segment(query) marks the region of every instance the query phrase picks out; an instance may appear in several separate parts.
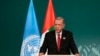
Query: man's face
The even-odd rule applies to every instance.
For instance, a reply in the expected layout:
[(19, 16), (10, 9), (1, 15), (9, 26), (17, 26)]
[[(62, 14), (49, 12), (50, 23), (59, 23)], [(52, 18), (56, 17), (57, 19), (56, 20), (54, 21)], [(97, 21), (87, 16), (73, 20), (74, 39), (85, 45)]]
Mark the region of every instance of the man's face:
[(55, 27), (55, 31), (59, 33), (60, 32), (61, 32), (64, 27), (64, 25), (63, 20), (55, 20), (54, 27)]

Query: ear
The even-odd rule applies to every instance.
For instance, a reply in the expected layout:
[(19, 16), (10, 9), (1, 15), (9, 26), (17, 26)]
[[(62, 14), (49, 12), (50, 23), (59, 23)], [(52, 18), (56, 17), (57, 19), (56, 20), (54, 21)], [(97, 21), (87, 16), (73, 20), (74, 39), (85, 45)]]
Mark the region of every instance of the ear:
[(65, 24), (63, 24), (63, 29), (65, 26)]

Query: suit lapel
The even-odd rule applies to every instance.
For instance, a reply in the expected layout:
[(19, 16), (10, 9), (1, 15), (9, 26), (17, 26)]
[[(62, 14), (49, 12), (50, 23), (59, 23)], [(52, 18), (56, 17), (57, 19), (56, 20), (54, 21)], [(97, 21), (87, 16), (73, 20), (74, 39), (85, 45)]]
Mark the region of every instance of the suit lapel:
[(58, 50), (56, 39), (56, 35), (54, 30), (53, 35), (54, 33), (53, 38), (53, 40), (55, 45), (53, 46), (57, 49), (55, 50)]
[(62, 34), (60, 46), (60, 49), (62, 47), (64, 42), (62, 41), (66, 40), (66, 36), (64, 35), (66, 35), (63, 29)]

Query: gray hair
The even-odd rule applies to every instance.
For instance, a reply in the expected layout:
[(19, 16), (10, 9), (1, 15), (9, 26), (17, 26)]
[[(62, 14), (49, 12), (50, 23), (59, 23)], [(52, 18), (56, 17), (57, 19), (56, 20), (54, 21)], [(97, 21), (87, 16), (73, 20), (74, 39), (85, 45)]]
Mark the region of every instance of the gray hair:
[(65, 23), (64, 18), (62, 17), (58, 17), (54, 20), (63, 20), (64, 25)]

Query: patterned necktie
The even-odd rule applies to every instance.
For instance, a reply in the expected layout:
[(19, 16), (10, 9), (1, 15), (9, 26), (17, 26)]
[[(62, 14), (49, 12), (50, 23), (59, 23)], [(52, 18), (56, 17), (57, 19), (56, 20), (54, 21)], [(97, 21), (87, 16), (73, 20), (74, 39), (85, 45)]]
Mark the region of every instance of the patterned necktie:
[(58, 52), (60, 49), (60, 45), (61, 39), (60, 38), (60, 34), (58, 32), (58, 37), (57, 42)]

